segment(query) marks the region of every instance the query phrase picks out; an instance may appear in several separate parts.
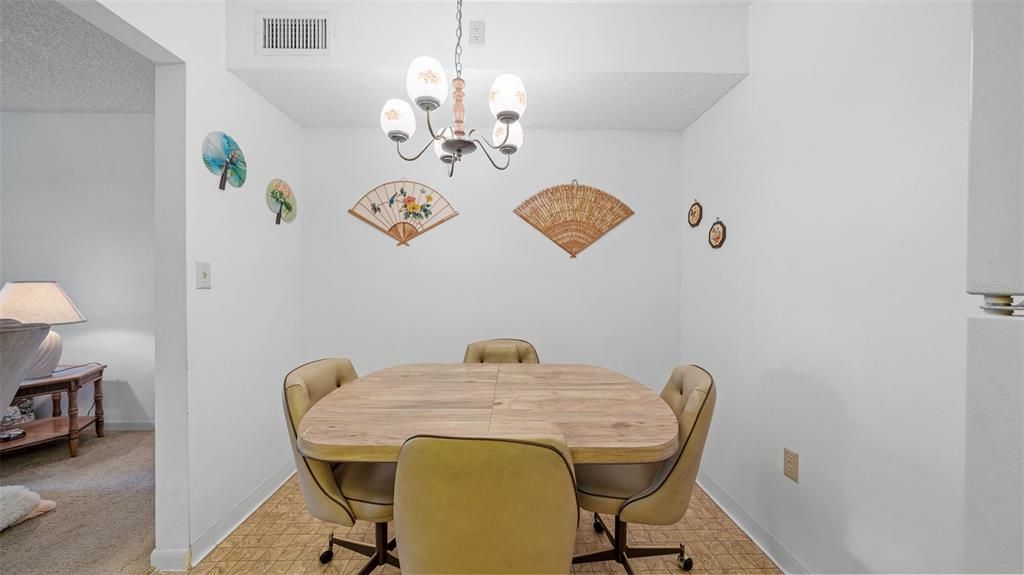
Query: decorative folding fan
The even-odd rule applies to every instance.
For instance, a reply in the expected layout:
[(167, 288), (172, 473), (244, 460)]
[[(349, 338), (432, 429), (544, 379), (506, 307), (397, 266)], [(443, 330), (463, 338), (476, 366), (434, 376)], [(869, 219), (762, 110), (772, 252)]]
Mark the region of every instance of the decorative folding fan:
[(204, 163), (210, 172), (220, 176), (219, 189), (224, 190), (227, 183), (237, 188), (242, 186), (246, 180), (247, 168), (245, 157), (237, 143), (232, 137), (222, 132), (210, 132), (205, 138), (202, 149), (202, 157)]
[(615, 197), (599, 189), (580, 184), (574, 179), (571, 184), (559, 185), (540, 191), (523, 202), (513, 211), (544, 235), (568, 252), (572, 258), (634, 213), (631, 208)]
[(401, 180), (386, 183), (376, 187), (363, 196), (349, 212), (353, 215), (397, 240), (399, 245), (406, 245), (412, 239), (456, 216), (458, 213), (439, 192), (421, 183), (411, 181)]
[(268, 208), (275, 214), (275, 223), (279, 225), (283, 221), (287, 223), (294, 221), (297, 213), (297, 199), (289, 185), (284, 180), (275, 178), (268, 183), (266, 194), (266, 200)]

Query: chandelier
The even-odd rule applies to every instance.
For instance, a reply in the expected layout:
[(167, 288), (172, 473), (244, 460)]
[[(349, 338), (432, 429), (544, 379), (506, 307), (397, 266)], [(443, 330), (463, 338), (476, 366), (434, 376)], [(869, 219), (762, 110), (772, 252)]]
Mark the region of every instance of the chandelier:
[[(509, 166), (511, 157), (523, 144), (523, 130), (519, 121), (526, 108), (527, 98), (522, 81), (518, 76), (503, 73), (495, 79), (489, 94), (489, 107), (496, 120), (490, 141), (476, 130), (465, 131), (464, 82), (462, 78), (462, 0), (457, 0), (456, 20), (455, 77), (452, 81), (453, 124), (435, 132), (430, 115), (445, 102), (448, 96), (447, 79), (443, 68), (437, 59), (425, 56), (414, 58), (405, 77), (408, 96), (426, 115), (426, 123), (430, 138), (419, 152), (412, 156), (405, 156), (401, 145), (411, 139), (416, 130), (416, 119), (412, 108), (408, 102), (398, 98), (388, 100), (381, 111), (380, 126), (389, 139), (395, 142), (398, 155), (406, 161), (417, 161), (431, 146), (439, 160), (448, 166), (449, 178), (453, 175), (456, 164), (479, 147), (495, 169), (504, 170)], [(495, 161), (488, 149), (496, 151), (506, 157), (503, 166)]]

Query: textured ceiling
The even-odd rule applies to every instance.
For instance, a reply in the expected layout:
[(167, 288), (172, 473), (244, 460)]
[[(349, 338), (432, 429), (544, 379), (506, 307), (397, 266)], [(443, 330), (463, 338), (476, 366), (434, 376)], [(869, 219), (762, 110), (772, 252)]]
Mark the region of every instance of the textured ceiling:
[(154, 107), (154, 64), (53, 0), (0, 0), (0, 112), (152, 112)]
[[(521, 72), (531, 102), (523, 118), (524, 127), (582, 129), (683, 130), (729, 91), (746, 74), (710, 73)], [(232, 71), (285, 113), (304, 126), (376, 126), (382, 104), (390, 97), (405, 98), (405, 71), (304, 69), (245, 69)], [(466, 84), (467, 126), (479, 128), (489, 135), (494, 122), (486, 103), (487, 94), (496, 72), (467, 70), (464, 75)], [(442, 108), (437, 124), (448, 124), (451, 118), (450, 98)], [(424, 115), (420, 113), (417, 121), (424, 122)], [(426, 130), (421, 123), (416, 130)]]

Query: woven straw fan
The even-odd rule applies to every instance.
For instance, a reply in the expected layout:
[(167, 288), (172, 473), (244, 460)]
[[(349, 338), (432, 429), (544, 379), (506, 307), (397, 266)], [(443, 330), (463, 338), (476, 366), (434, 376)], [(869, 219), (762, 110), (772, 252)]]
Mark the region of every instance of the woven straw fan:
[(379, 185), (365, 194), (349, 212), (353, 215), (397, 240), (399, 245), (407, 245), (413, 239), (459, 214), (439, 192), (421, 183), (405, 180), (400, 180)]
[(634, 213), (631, 208), (615, 197), (599, 189), (581, 184), (574, 180), (569, 184), (562, 184), (542, 190), (521, 203), (514, 212), (563, 249), (573, 258), (594, 242)]

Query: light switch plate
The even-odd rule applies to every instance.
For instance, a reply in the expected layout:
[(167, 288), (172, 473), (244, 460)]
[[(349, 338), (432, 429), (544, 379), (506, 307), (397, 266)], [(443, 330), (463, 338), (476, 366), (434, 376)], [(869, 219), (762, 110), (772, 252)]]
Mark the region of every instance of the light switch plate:
[(202, 262), (196, 261), (196, 289), (212, 289), (211, 263), (207, 262)]

